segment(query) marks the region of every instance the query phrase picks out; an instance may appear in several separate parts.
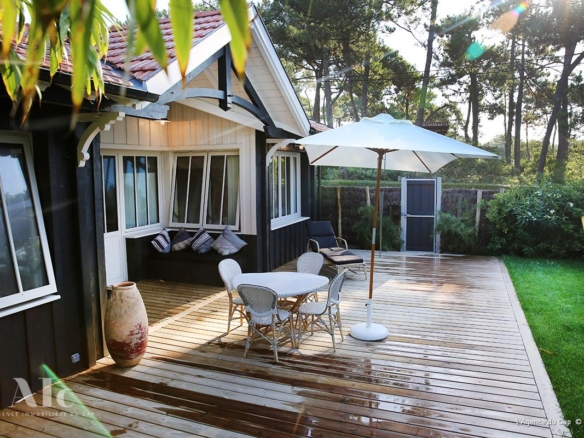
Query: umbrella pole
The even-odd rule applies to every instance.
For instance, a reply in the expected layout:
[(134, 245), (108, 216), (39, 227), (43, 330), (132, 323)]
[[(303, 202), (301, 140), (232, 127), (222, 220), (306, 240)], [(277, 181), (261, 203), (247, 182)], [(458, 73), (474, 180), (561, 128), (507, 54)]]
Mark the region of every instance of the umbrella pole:
[(388, 336), (388, 330), (381, 325), (372, 323), (373, 288), (375, 256), (375, 250), (376, 232), (378, 212), (380, 190), (381, 172), (382, 162), (385, 151), (381, 150), (375, 150), (378, 154), (377, 178), (372, 229), (371, 258), (370, 280), (369, 289), (369, 297), (367, 305), (367, 322), (358, 324), (352, 327), (350, 331), (350, 335), (357, 339), (369, 341), (374, 341), (381, 340)]

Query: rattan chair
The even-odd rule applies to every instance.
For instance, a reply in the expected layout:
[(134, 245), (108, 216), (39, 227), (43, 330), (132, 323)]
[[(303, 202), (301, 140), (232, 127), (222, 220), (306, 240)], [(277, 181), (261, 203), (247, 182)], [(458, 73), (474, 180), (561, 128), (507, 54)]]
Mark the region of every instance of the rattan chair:
[[(308, 273), (318, 275), (324, 263), (324, 257), (320, 253), (312, 252), (306, 252), (300, 256), (297, 260), (297, 272), (302, 273)], [(314, 292), (307, 297), (307, 301), (318, 301), (318, 292)]]
[(275, 361), (279, 362), (277, 350), (284, 331), (288, 331), (293, 349), (295, 346), (295, 334), (292, 322), (292, 316), (291, 312), (278, 308), (278, 295), (271, 289), (255, 285), (243, 284), (238, 286), (238, 292), (245, 305), (246, 312), (246, 318), (248, 322), (248, 333), (244, 355), (246, 357), (252, 341), (262, 338), (269, 342), (273, 351)]
[(232, 285), (232, 279), (237, 275), (243, 273), (240, 266), (234, 259), (225, 259), (218, 264), (219, 273), (224, 283), (229, 299), (229, 312), (227, 333), (229, 333), (231, 321), (236, 318), (235, 315), (236, 310), (239, 313), (240, 325), (243, 325), (243, 319), (245, 316), (244, 302), (240, 297), (234, 294), (235, 290)]
[[(335, 335), (335, 328), (338, 327), (341, 335), (341, 340), (344, 340), (340, 311), (341, 291), (347, 270), (343, 270), (335, 276), (329, 284), (327, 302), (308, 302), (301, 305), (298, 310), (298, 315), (297, 319), (298, 327), (297, 347), (299, 347), (302, 335), (309, 331), (313, 334), (316, 327), (329, 333), (332, 339), (333, 346), (333, 350), (336, 351)], [(323, 319), (328, 316), (328, 323)]]

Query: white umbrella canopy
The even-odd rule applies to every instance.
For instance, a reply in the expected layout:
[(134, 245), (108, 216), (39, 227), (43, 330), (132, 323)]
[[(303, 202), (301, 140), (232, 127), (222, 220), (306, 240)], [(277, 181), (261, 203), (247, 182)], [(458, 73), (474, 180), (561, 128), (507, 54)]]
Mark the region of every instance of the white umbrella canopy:
[(383, 169), (430, 173), (435, 171), (457, 158), (499, 158), (497, 155), (434, 132), (413, 125), (411, 121), (394, 119), (390, 114), (380, 114), (372, 118), (364, 118), (359, 122), (347, 125), (294, 141), (305, 146), (311, 164), (323, 166), (341, 166), (371, 168), (377, 168), (378, 154), (370, 149), (382, 149), (387, 151)]
[(497, 155), (414, 125), (411, 121), (395, 119), (387, 114), (380, 114), (372, 118), (364, 118), (358, 122), (297, 140), (294, 142), (303, 145), (307, 152), (310, 164), (322, 166), (338, 166), (372, 168), (378, 168), (372, 234), (370, 283), (369, 288), (369, 300), (367, 306), (367, 323), (358, 324), (352, 327), (350, 332), (353, 337), (363, 340), (382, 340), (388, 335), (388, 331), (381, 325), (372, 323), (373, 287), (376, 231), (382, 163), (384, 169), (431, 173), (458, 158), (501, 158)]

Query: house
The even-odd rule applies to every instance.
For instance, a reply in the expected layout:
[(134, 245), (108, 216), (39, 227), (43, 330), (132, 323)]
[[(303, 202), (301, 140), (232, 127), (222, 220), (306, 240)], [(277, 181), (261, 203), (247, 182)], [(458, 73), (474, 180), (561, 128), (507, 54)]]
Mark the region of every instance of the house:
[[(26, 390), (15, 379), (24, 379), (32, 392), (42, 387), (47, 367), (62, 378), (87, 369), (107, 353), (101, 332), (108, 284), (153, 274), (145, 263), (152, 251), (150, 242), (163, 228), (195, 230), (202, 228), (219, 235), (227, 225), (247, 243), (239, 261), (245, 271), (269, 271), (304, 253), (306, 238), (304, 221), (315, 215), (315, 173), (303, 152), (293, 145), (293, 139), (308, 135), (312, 129), (254, 5), (249, 8), (252, 41), (244, 83), (232, 73), (229, 47), (230, 35), (218, 12), (196, 13), (194, 42), (186, 87), (182, 85), (176, 62), (170, 64), (167, 76), (147, 53), (131, 61), (128, 78), (123, 75), (125, 41), (112, 33), (110, 55), (104, 66), (107, 98), (99, 106), (87, 99), (75, 130), (69, 128), (71, 112), (67, 66), (49, 82), (48, 69), (42, 70), (43, 102), (34, 106), (26, 129), (21, 129), (11, 113), (11, 103), (4, 89), (0, 93), (0, 318), (0, 349), (11, 357), (0, 362), (0, 399), (3, 407), (11, 404)], [(190, 280), (215, 282), (216, 262)], [(165, 36), (172, 32), (168, 20), (160, 21)], [(27, 50), (25, 37), (18, 50)]]

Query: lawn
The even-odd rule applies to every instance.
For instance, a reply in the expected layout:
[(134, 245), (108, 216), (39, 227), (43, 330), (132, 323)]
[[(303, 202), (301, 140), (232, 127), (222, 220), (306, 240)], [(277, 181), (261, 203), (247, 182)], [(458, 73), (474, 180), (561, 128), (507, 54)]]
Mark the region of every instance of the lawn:
[(584, 425), (576, 423), (584, 421), (584, 260), (560, 260), (528, 259), (516, 257), (504, 257), (504, 261), (508, 269), (521, 304), (563, 412), (565, 420), (571, 420), (570, 429), (575, 437), (584, 437)]

